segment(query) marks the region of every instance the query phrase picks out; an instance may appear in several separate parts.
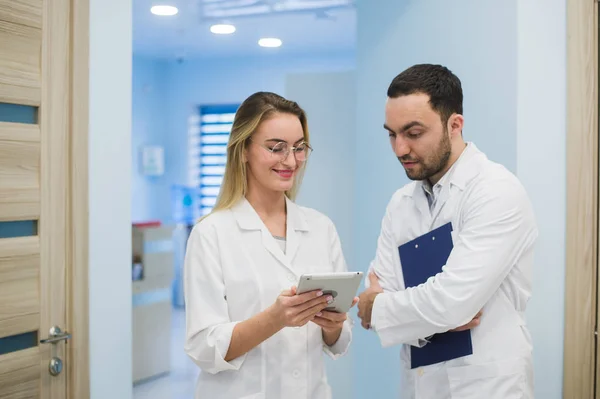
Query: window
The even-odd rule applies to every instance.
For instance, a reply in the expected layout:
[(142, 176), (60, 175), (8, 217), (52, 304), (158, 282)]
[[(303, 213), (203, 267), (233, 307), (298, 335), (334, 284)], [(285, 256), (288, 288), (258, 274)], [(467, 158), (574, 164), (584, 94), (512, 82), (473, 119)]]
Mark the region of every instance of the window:
[(225, 105), (199, 106), (198, 114), (190, 118), (189, 135), (189, 182), (192, 187), (198, 188), (199, 215), (209, 214), (215, 204), (222, 182), (226, 161), (226, 148), (234, 117), (240, 104)]

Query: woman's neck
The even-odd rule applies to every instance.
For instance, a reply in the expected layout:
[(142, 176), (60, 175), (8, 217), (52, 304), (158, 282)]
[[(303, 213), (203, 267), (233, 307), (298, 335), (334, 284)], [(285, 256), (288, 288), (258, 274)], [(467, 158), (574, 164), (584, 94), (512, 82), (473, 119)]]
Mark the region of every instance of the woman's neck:
[(268, 218), (285, 213), (286, 209), (285, 195), (281, 192), (262, 190), (258, 190), (254, 189), (250, 186), (246, 195), (246, 198), (257, 213), (264, 218)]

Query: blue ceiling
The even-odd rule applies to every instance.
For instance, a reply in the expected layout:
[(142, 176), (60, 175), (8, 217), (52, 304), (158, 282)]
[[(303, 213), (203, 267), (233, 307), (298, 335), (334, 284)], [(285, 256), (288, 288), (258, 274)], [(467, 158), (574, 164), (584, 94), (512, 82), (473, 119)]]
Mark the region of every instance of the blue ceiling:
[[(352, 52), (355, 46), (356, 34), (356, 15), (352, 0), (166, 0), (162, 1), (150, 0), (133, 0), (133, 49), (135, 54), (156, 58), (202, 58), (248, 56), (257, 56), (268, 53), (289, 54), (312, 54)], [(160, 4), (176, 6), (179, 10), (177, 15), (170, 17), (158, 17), (150, 12), (151, 6)], [(213, 35), (208, 28), (215, 23), (233, 23), (237, 30), (233, 35)], [(258, 47), (257, 41), (262, 37), (277, 37), (283, 41), (283, 46), (275, 49)]]

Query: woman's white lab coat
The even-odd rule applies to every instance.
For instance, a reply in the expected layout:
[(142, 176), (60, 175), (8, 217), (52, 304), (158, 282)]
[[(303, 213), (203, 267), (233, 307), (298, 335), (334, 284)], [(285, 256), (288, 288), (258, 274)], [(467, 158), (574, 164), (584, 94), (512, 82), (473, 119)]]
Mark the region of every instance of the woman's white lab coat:
[[(448, 173), (433, 187), (435, 199), (431, 211), (422, 182), (413, 182), (396, 192), (388, 206), (383, 222), (376, 255), (371, 267), (378, 274), (385, 293), (376, 296), (371, 321), (384, 347), (402, 343), (402, 387), (402, 399), (494, 399), (533, 398), (532, 344), (525, 320), (525, 308), (531, 293), (534, 242), (538, 233), (532, 209), (527, 194), (516, 178), (503, 167), (488, 160), (471, 142)], [(442, 272), (416, 288), (405, 289), (398, 249), (399, 245), (452, 221), (453, 249)], [(468, 323), (482, 309), (481, 325), (471, 330), (474, 354), (446, 362), (410, 370), (410, 345), (423, 346), (426, 338)]]
[(234, 208), (214, 213), (195, 226), (188, 241), (184, 270), (186, 309), (186, 336), (185, 351), (201, 369), (196, 390), (196, 398), (219, 399), (280, 399), (328, 399), (332, 397), (325, 373), (323, 352), (336, 359), (347, 351), (350, 343), (352, 322), (350, 316), (345, 323), (340, 338), (331, 348), (323, 342), (321, 328), (312, 322), (298, 328), (285, 328), (246, 354), (229, 362), (224, 361), (235, 324), (250, 318), (273, 304), (281, 291), (297, 284), (301, 273), (347, 271), (337, 232), (332, 222), (317, 211), (299, 206), (287, 199), (287, 241), (285, 254), (247, 200), (243, 199)]

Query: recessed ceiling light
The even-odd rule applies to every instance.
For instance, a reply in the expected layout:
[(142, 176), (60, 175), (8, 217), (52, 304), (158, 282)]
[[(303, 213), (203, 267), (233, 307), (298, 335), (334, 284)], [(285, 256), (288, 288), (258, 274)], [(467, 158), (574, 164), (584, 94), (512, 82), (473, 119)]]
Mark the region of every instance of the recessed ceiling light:
[(155, 15), (162, 16), (172, 16), (177, 14), (178, 13), (178, 9), (176, 7), (167, 5), (156, 5), (151, 8), (151, 12)]
[(279, 47), (282, 45), (282, 41), (280, 39), (276, 38), (261, 38), (258, 42), (258, 44), (262, 47), (269, 47), (273, 48), (275, 47)]
[(215, 24), (217, 25), (213, 25), (210, 27), (210, 31), (215, 34), (231, 34), (235, 32), (236, 30), (235, 26), (230, 24)]

